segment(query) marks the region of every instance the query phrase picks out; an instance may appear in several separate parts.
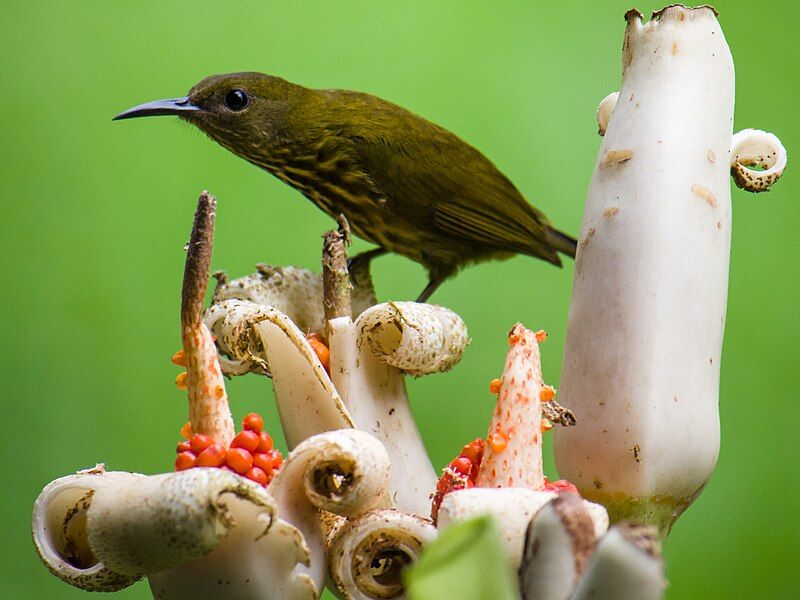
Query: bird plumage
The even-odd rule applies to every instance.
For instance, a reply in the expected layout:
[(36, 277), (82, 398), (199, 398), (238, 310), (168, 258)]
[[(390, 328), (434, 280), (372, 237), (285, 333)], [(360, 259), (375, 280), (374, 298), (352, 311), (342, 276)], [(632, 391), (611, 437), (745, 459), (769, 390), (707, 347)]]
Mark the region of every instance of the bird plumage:
[[(486, 156), (451, 132), (392, 103), (365, 93), (342, 90), (316, 90), (296, 85), (279, 78), (257, 73), (239, 73), (206, 78), (189, 91), (188, 102), (198, 109), (180, 113), (181, 117), (192, 123), (230, 151), (267, 170), (296, 189), (332, 217), (344, 214), (355, 234), (387, 250), (419, 262), (428, 270), (431, 282), (423, 295), (429, 295), (440, 283), (466, 264), (523, 253), (560, 265), (559, 252), (574, 256), (575, 240), (553, 228), (543, 213), (529, 204), (513, 184)], [(247, 96), (245, 108), (233, 111), (226, 105), (233, 90)]]

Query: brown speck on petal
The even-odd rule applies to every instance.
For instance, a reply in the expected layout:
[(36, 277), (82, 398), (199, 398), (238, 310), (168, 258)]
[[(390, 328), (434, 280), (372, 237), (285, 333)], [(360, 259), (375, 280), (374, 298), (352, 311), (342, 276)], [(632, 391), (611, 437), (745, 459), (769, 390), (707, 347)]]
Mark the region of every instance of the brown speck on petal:
[(710, 206), (715, 207), (716, 205), (716, 199), (712, 192), (707, 188), (703, 186), (695, 183), (692, 187), (692, 192), (706, 201)]
[(594, 235), (596, 231), (594, 228), (590, 228), (587, 232), (587, 234), (581, 242), (581, 247), (584, 248), (588, 245), (590, 238)]
[(671, 52), (673, 56), (677, 55), (678, 53), (678, 46), (677, 42), (673, 42)]
[(709, 149), (707, 152), (707, 158), (709, 162), (713, 164), (716, 160), (716, 156), (713, 150)]
[(618, 208), (619, 207), (613, 206), (604, 210), (603, 215), (604, 217), (609, 218), (615, 216), (618, 212)]
[(619, 150), (611, 150), (607, 151), (601, 165), (605, 167), (617, 166), (626, 163), (632, 159), (633, 155), (633, 151), (629, 149), (623, 149)]

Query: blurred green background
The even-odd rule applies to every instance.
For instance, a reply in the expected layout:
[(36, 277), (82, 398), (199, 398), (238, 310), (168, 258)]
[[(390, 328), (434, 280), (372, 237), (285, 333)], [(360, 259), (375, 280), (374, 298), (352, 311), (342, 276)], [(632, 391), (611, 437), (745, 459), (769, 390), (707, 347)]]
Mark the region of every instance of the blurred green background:
[[(2, 156), (0, 163), (2, 314), (2, 503), (7, 519), (0, 538), (4, 552), (0, 582), (1, 598), (81, 598), (87, 595), (52, 578), (35, 556), (29, 533), (31, 505), (44, 483), (102, 460), (111, 468), (153, 473), (171, 469), (178, 432), (185, 419), (185, 398), (172, 384), (177, 371), (168, 358), (179, 346), (178, 305), (185, 242), (199, 191), (210, 189), (220, 202), (214, 264), (236, 277), (251, 272), (257, 261), (317, 268), (321, 234), (332, 223), (299, 194), (171, 118), (112, 123), (112, 115), (141, 101), (182, 95), (205, 74), (258, 69), (309, 86), (360, 89), (389, 99), (449, 128), (485, 152), (560, 228), (577, 233), (598, 143), (594, 114), (598, 101), (619, 86), (623, 14), (631, 0), (599, 2), (182, 2), (4, 2), (0, 17)], [(800, 368), (797, 266), (800, 180), (791, 161), (788, 173), (772, 192), (758, 197), (733, 189), (734, 223), (728, 314), (721, 383), (722, 449), (718, 467), (705, 492), (677, 524), (666, 548), (671, 598), (786, 598), (800, 595), (796, 548), (800, 533), (797, 436)], [(501, 371), (507, 329), (516, 319), (551, 333), (543, 352), (546, 381), (558, 385), (573, 265), (561, 271), (527, 257), (467, 269), (433, 297), (463, 315), (474, 340), (462, 363), (451, 373), (409, 381), (412, 404), (437, 469), (470, 439), (485, 433), (493, 402), (486, 384)], [(759, 6), (733, 0), (716, 2), (737, 70), (736, 129), (755, 127), (778, 133), (792, 157), (800, 132), (796, 111), (800, 86), (800, 5), (794, 0)], [(426, 282), (421, 267), (396, 256), (375, 262), (376, 285), (382, 299), (413, 299)], [(263, 411), (273, 432), (278, 429), (269, 381), (247, 376), (229, 384), (237, 419), (250, 410)], [(144, 582), (117, 594), (120, 599), (149, 598), (148, 586)], [(646, 14), (662, 5), (648, 1), (638, 5)]]

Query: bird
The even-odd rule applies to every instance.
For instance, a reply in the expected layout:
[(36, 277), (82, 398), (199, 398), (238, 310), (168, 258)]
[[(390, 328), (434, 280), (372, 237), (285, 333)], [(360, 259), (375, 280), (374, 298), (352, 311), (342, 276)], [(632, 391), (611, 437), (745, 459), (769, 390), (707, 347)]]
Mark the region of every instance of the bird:
[(428, 283), (417, 300), (424, 303), (442, 283), (467, 265), (522, 254), (539, 258), (561, 267), (560, 253), (574, 258), (577, 240), (553, 227), (543, 212), (529, 204), (512, 182), (481, 152), (450, 131), (395, 104), (364, 92), (333, 89), (315, 89), (295, 84), (279, 77), (251, 71), (208, 76), (192, 87), (185, 97), (146, 102), (116, 115), (113, 120), (172, 114), (195, 126), (227, 150), (265, 170), (297, 190), (335, 220), (343, 214), (354, 234), (378, 247), (354, 257), (354, 261), (368, 261), (389, 251), (419, 262), (428, 272)]

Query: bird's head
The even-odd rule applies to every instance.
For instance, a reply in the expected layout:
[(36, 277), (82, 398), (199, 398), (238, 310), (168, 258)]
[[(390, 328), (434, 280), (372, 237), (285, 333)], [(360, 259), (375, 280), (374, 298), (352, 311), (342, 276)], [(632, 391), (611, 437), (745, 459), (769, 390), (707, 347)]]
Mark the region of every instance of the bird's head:
[(269, 157), (271, 148), (280, 143), (288, 123), (292, 106), (296, 106), (305, 89), (280, 78), (256, 72), (243, 72), (206, 77), (193, 87), (185, 97), (148, 102), (131, 108), (115, 116), (114, 120), (149, 116), (170, 115), (177, 116), (199, 128), (213, 139), (236, 154), (254, 162), (262, 162)]

